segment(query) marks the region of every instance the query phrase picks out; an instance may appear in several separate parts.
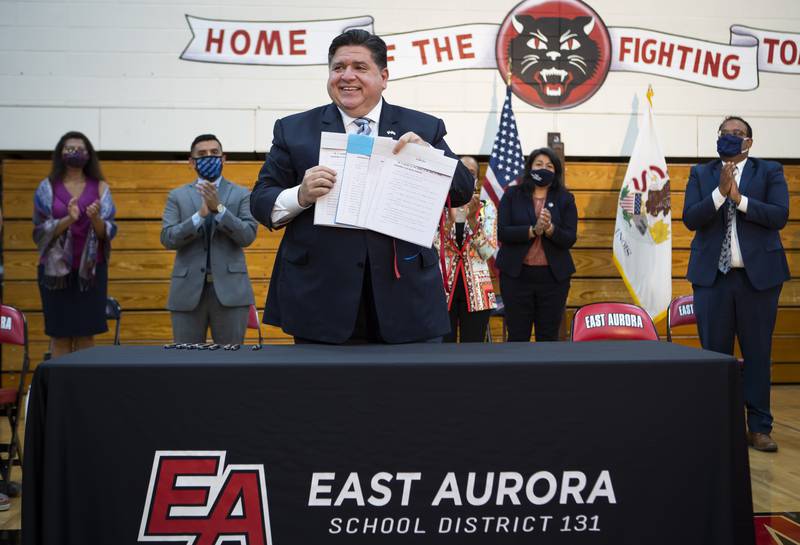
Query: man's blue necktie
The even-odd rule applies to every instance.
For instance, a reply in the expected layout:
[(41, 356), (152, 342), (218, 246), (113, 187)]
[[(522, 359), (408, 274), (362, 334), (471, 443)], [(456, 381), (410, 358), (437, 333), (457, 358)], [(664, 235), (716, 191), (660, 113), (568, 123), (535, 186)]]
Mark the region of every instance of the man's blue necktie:
[[(725, 237), (724, 237), (718, 265), (718, 269), (724, 274), (728, 273), (732, 267), (731, 262), (731, 242), (733, 230), (736, 207), (735, 203), (728, 197), (723, 205), (725, 207), (726, 229)], [(738, 173), (738, 167), (733, 171), (734, 181), (731, 183), (737, 183), (735, 179)]]
[(369, 120), (365, 118), (357, 118), (352, 122), (358, 126), (358, 130), (357, 134), (370, 135), (372, 131), (370, 127)]

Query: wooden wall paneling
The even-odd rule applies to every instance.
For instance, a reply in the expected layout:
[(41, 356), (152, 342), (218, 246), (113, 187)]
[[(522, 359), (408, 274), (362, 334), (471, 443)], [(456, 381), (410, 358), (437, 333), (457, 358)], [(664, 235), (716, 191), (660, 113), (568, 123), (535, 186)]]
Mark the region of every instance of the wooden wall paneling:
[[(175, 251), (169, 250), (118, 250), (112, 247), (112, 253), (109, 265), (109, 278), (115, 280), (169, 280), (175, 256)], [(6, 252), (4, 256), (5, 276), (5, 281), (26, 280), (36, 279), (37, 272), (38, 251), (22, 251)], [(268, 278), (273, 268), (276, 252), (272, 250), (247, 250), (245, 254), (249, 275), (251, 280)]]
[[(165, 308), (169, 285), (168, 280), (128, 281), (119, 281), (110, 279), (108, 291), (109, 295), (118, 299), (124, 310), (160, 310)], [(573, 278), (567, 304), (572, 308), (599, 301), (631, 301), (622, 279), (618, 278)], [(5, 283), (5, 300), (7, 304), (17, 306), (25, 312), (38, 310), (41, 305), (35, 279)], [(782, 307), (800, 306), (800, 279), (785, 283), (779, 300)], [(691, 285), (686, 280), (673, 278), (673, 296), (692, 294)], [(262, 306), (269, 282), (265, 281), (253, 281), (253, 287), (257, 304)]]
[[(134, 220), (123, 220), (117, 221), (118, 235), (113, 242), (113, 251), (128, 250), (165, 250), (160, 241), (161, 223), (160, 219)], [(35, 250), (35, 245), (32, 238), (32, 224), (30, 218), (9, 220), (4, 223), (4, 251), (29, 250)], [(271, 231), (259, 224), (256, 240), (247, 249), (248, 251), (255, 250), (277, 250), (283, 231), (279, 230)]]
[[(103, 161), (101, 152), (101, 166), (105, 177), (111, 186), (112, 192), (116, 190), (133, 191), (171, 189), (195, 180), (197, 175), (188, 162), (188, 152), (186, 161)], [(39, 160), (6, 160), (3, 168), (4, 187), (8, 189), (34, 189), (49, 172), (50, 162)], [(226, 178), (240, 185), (251, 187), (257, 178), (262, 162), (248, 161), (226, 162), (223, 169)]]
[[(572, 162), (567, 161), (565, 177), (568, 187), (572, 190), (586, 189), (593, 190), (612, 190), (619, 191), (627, 169), (627, 163)], [(668, 169), (671, 190), (683, 192), (686, 188), (692, 164), (668, 163)], [(800, 165), (784, 165), (784, 173), (790, 192), (800, 192)]]
[[(108, 286), (108, 294), (118, 300), (124, 312), (161, 310), (165, 310), (169, 287), (169, 280), (147, 280), (119, 281), (111, 279)], [(40, 298), (36, 281), (32, 280), (5, 283), (5, 303), (18, 307), (25, 312), (36, 311), (41, 308)], [(268, 282), (256, 280), (252, 280), (256, 303), (260, 308), (265, 300)]]
[[(118, 191), (114, 193), (114, 200), (117, 207), (117, 219), (160, 219), (167, 198), (168, 190), (153, 190), (145, 192)], [(598, 191), (582, 190), (573, 190), (579, 219), (615, 219), (619, 192), (611, 190)], [(32, 212), (32, 192), (28, 190), (9, 189), (4, 191), (3, 195), (7, 219), (30, 219)], [(684, 196), (682, 192), (674, 191), (671, 198), (673, 221), (682, 219)], [(800, 194), (790, 194), (790, 210), (797, 210), (800, 205)]]
[[(159, 218), (149, 220), (121, 220), (117, 222), (120, 235), (113, 242), (115, 252), (119, 250), (163, 250), (160, 240), (161, 222)], [(576, 248), (611, 249), (615, 220), (610, 219), (585, 219), (579, 222)], [(35, 249), (32, 238), (32, 226), (30, 218), (7, 220), (4, 225), (4, 251), (29, 250)], [(283, 233), (282, 229), (271, 231), (260, 225), (257, 238), (247, 251), (258, 250), (277, 250)], [(789, 222), (781, 232), (781, 237), (786, 250), (800, 250), (800, 220), (794, 220)], [(674, 250), (688, 249), (694, 234), (686, 228), (681, 221), (676, 220), (672, 222)]]
[[(103, 161), (104, 172), (111, 185), (118, 208), (119, 234), (113, 245), (109, 294), (118, 298), (123, 308), (122, 342), (136, 344), (160, 344), (171, 339), (169, 315), (165, 307), (174, 252), (163, 249), (160, 243), (161, 216), (168, 191), (194, 179), (194, 171), (184, 161)], [(568, 304), (568, 322), (577, 306), (600, 300), (630, 301), (629, 296), (610, 259), (618, 192), (627, 165), (623, 163), (567, 162), (567, 183), (575, 194), (580, 216), (578, 241), (573, 252), (578, 271), (573, 279)], [(8, 160), (2, 163), (5, 222), (4, 233), (4, 300), (25, 310), (30, 320), (32, 361), (37, 363), (47, 348), (35, 279), (37, 255), (31, 237), (32, 194), (49, 168), (49, 161)], [(782, 291), (774, 341), (773, 382), (800, 382), (800, 280), (787, 282)], [(691, 287), (684, 278), (692, 234), (680, 221), (685, 185), (691, 164), (670, 164), (670, 173), (673, 192), (673, 291), (675, 295), (691, 293)], [(258, 306), (263, 304), (282, 230), (269, 231), (260, 226), (257, 240), (245, 251)], [(800, 164), (784, 167), (791, 194), (790, 221), (781, 233), (791, 270), (796, 272), (800, 263)], [(249, 188), (257, 178), (261, 161), (226, 163), (225, 176)], [(21, 354), (17, 348), (3, 346), (3, 385), (12, 384)], [(288, 343), (292, 340), (277, 328), (264, 326), (265, 339), (270, 343)], [(695, 331), (690, 327), (678, 333), (678, 342), (699, 346)], [(500, 320), (492, 319), (491, 326), (496, 339), (500, 337)], [(111, 334), (98, 336), (98, 344), (111, 343)], [(666, 335), (664, 322), (657, 325), (661, 336)], [(255, 331), (248, 331), (248, 340), (256, 339)]]
[[(112, 189), (142, 190), (172, 188), (192, 181), (196, 175), (187, 161), (102, 161), (102, 167), (106, 178), (112, 185)], [(565, 176), (569, 189), (619, 190), (627, 168), (627, 162), (614, 163), (566, 161)], [(51, 162), (44, 160), (7, 160), (4, 165), (4, 187), (11, 189), (34, 188), (48, 173)], [(262, 161), (228, 161), (223, 170), (227, 178), (241, 185), (252, 186), (257, 179)], [(691, 163), (669, 163), (668, 167), (672, 191), (684, 191), (690, 173)], [(784, 172), (790, 192), (800, 192), (800, 165), (784, 165)], [(485, 173), (486, 163), (481, 165), (481, 172)]]
[[(170, 314), (167, 310), (127, 312), (123, 311), (121, 325), (121, 342), (127, 344), (135, 343), (154, 344), (162, 343), (172, 338)], [(31, 343), (48, 343), (48, 338), (44, 333), (44, 318), (40, 311), (25, 313), (29, 323), (30, 339)], [(276, 327), (262, 325), (262, 337), (273, 339), (291, 338)], [(113, 343), (113, 331), (112, 322), (109, 322), (109, 332), (96, 336), (96, 342)], [(247, 338), (256, 339), (258, 334), (253, 330), (247, 329)], [(135, 332), (136, 336), (132, 337), (130, 332)], [(259, 314), (262, 308), (259, 304)]]

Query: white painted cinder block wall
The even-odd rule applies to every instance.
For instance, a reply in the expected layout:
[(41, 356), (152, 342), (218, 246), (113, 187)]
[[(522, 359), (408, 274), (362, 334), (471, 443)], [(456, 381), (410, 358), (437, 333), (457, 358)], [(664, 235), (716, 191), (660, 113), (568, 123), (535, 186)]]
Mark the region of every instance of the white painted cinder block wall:
[[(73, 129), (84, 131), (102, 151), (185, 151), (192, 138), (200, 132), (216, 132), (228, 151), (263, 152), (269, 148), (274, 121), (280, 117), (328, 102), (325, 86), (327, 67), (243, 66), (190, 62), (178, 58), (192, 36), (184, 15), (235, 20), (314, 20), (373, 15), (378, 35), (469, 23), (500, 23), (517, 2), (510, 0), (408, 0), (401, 2), (354, 0), (327, 1), (317, 0), (175, 0), (0, 1), (0, 150), (50, 150), (63, 132)], [(539, 110), (517, 99), (514, 104), (524, 149), (545, 144), (547, 131), (561, 131), (570, 156), (627, 156), (632, 149), (632, 117), (649, 83), (654, 86), (657, 124), (666, 156), (715, 156), (715, 131), (721, 117), (732, 112), (748, 118), (755, 130), (754, 155), (781, 158), (800, 158), (800, 75), (761, 73), (759, 88), (745, 92), (716, 89), (656, 76), (612, 71), (595, 97), (575, 108), (558, 112)], [(800, 2), (796, 0), (753, 2), (749, 0), (589, 0), (607, 25), (638, 27), (727, 44), (731, 24), (788, 32), (800, 32)], [(390, 102), (426, 111), (444, 119), (449, 130), (448, 143), (457, 153), (488, 154), (504, 94), (504, 83), (494, 69), (449, 72), (391, 82), (385, 96)]]

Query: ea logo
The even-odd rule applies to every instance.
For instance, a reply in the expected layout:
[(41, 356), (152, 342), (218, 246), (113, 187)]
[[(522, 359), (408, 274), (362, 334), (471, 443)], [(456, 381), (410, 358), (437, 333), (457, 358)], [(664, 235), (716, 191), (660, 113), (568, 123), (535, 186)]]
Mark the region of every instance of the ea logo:
[(138, 542), (175, 542), (187, 545), (217, 545), (223, 542), (236, 542), (242, 545), (272, 545), (269, 520), (264, 465), (226, 464), (226, 451), (156, 451), (138, 537)]
[(524, 101), (539, 108), (556, 110), (575, 107), (592, 97), (603, 84), (610, 68), (612, 49), (608, 30), (598, 14), (581, 0), (524, 0), (508, 13), (499, 30), (496, 42), (496, 55), (498, 68), (506, 80), (510, 66), (513, 93)]

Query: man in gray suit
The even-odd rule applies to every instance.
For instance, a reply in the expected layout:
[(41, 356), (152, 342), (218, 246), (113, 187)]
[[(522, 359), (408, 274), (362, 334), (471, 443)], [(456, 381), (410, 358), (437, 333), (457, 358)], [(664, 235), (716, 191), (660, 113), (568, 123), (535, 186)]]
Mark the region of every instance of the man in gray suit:
[(223, 178), (221, 173), (225, 158), (219, 138), (209, 133), (197, 137), (192, 144), (189, 161), (199, 175), (197, 180), (173, 190), (169, 194), (162, 222), (161, 241), (164, 248), (177, 250), (172, 275), (167, 307), (171, 312), (174, 341), (178, 343), (204, 343), (209, 325), (214, 342), (218, 344), (241, 344), (244, 338), (250, 306), (254, 300), (243, 249), (251, 244), (256, 237), (257, 223), (251, 215), (249, 191)]

